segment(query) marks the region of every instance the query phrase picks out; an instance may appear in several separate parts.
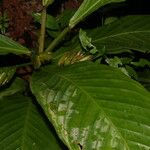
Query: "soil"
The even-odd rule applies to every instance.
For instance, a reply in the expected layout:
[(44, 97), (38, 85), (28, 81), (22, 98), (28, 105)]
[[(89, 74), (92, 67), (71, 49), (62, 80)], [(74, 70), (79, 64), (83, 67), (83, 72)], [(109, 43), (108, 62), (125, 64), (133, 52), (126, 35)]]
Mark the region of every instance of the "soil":
[(1, 8), (1, 14), (5, 12), (7, 15), (9, 22), (8, 20), (8, 25), (9, 25), (6, 33), (5, 34), (15, 40), (24, 45), (28, 47), (35, 47), (35, 42), (36, 44), (37, 38), (35, 32), (36, 27), (35, 26), (33, 22), (32, 13), (35, 12), (39, 12), (42, 8), (41, 1), (39, 0), (3, 0), (3, 2)]
[[(41, 0), (3, 0), (2, 2), (2, 6), (0, 6), (0, 16), (2, 16), (2, 14), (6, 13), (8, 18), (8, 27), (6, 31), (5, 35), (12, 38), (12, 39), (29, 48), (34, 48), (38, 45), (37, 40), (38, 42), (37, 36), (37, 32), (36, 27), (33, 20), (32, 15), (33, 12), (40, 12), (42, 9), (42, 5)], [(69, 9), (78, 8), (82, 0), (65, 0), (60, 2), (59, 2), (63, 8), (64, 9)], [(56, 9), (57, 11), (58, 11), (58, 9)], [(56, 13), (57, 14), (58, 12), (56, 12)]]

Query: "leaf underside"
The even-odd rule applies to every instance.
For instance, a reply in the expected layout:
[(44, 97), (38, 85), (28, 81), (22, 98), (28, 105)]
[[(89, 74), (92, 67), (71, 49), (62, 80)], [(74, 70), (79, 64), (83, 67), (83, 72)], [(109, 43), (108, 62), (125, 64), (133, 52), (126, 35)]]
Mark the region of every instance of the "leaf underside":
[(132, 80), (123, 74), (117, 69), (102, 65), (90, 63), (80, 63), (62, 68), (59, 68), (54, 66), (43, 68), (40, 72), (33, 75), (31, 83), (31, 88), (38, 101), (44, 110), (49, 119), (52, 123), (61, 139), (66, 143), (70, 150), (79, 150), (81, 149), (90, 150), (146, 150), (150, 149), (150, 122), (149, 118), (150, 114), (150, 95), (148, 91), (143, 88), (140, 84)]

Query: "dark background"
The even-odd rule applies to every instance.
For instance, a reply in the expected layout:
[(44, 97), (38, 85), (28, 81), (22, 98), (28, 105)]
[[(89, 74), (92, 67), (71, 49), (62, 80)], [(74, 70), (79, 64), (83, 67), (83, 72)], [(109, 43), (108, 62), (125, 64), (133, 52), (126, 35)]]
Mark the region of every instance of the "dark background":
[[(111, 16), (117, 16), (119, 17), (129, 15), (141, 15), (150, 14), (150, 0), (126, 0), (125, 2), (117, 4), (116, 3), (105, 6), (101, 8), (88, 17), (84, 23), (82, 21), (81, 25), (80, 23), (81, 27), (86, 26), (88, 28), (90, 28), (101, 25), (102, 23), (102, 16), (104, 19)], [(55, 0), (55, 1), (48, 9), (48, 13), (55, 15), (63, 2), (68, 1), (66, 0)]]

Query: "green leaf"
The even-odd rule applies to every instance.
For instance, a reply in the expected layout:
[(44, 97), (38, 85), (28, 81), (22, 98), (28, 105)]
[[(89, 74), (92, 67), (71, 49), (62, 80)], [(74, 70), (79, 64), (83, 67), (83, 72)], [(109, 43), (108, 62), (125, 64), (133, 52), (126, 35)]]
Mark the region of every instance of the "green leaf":
[(2, 55), (10, 53), (17, 54), (17, 55), (21, 54), (25, 54), (29, 55), (31, 52), (25, 47), (16, 42), (5, 36), (0, 34), (0, 55)]
[(3, 98), (1, 97), (12, 95), (18, 92), (24, 91), (25, 89), (25, 85), (26, 85), (24, 80), (20, 79), (21, 78), (16, 78), (11, 85), (7, 88), (3, 89), (4, 88), (0, 89), (0, 98)]
[(60, 137), (66, 144), (70, 150), (80, 150), (82, 149), (89, 150), (146, 150), (150, 149), (150, 118), (149, 120), (150, 112), (150, 93), (146, 90), (140, 84), (126, 76), (117, 69), (108, 66), (91, 63), (78, 63), (65, 67), (59, 67), (52, 66), (41, 68), (41, 70), (33, 75), (30, 85), (33, 93), (44, 110), (50, 121), (51, 121)]
[(79, 37), (81, 44), (84, 49), (84, 50), (88, 51), (92, 54), (95, 54), (97, 51), (96, 47), (92, 44), (92, 39), (91, 38), (87, 36), (86, 32), (81, 29), (80, 29), (79, 33)]
[(53, 38), (54, 38), (58, 37), (61, 32), (59, 31), (50, 30), (46, 30), (49, 36)]
[(62, 27), (60, 28), (64, 28), (67, 27), (72, 16), (75, 14), (76, 10), (74, 9), (66, 9), (57, 17), (57, 20), (58, 24)]
[(131, 64), (137, 67), (146, 67), (144, 66), (150, 67), (150, 61), (149, 61), (146, 59), (141, 58), (138, 62), (131, 62)]
[(0, 98), (0, 149), (3, 150), (59, 150), (61, 149), (55, 138), (55, 137), (50, 130), (50, 126), (46, 124), (45, 120), (38, 109), (38, 107), (34, 104), (30, 98), (23, 96), (19, 94), (16, 94), (9, 97)]
[(95, 11), (99, 8), (107, 4), (112, 3), (125, 1), (123, 0), (95, 0), (97, 1), (93, 0), (84, 0), (83, 2), (77, 11), (74, 15), (70, 20), (69, 24), (70, 28), (72, 28), (86, 17), (91, 14), (91, 13)]
[(120, 58), (116, 56), (113, 58), (108, 58), (104, 60), (110, 65), (108, 66), (111, 66), (117, 68), (122, 71), (125, 75), (130, 76), (128, 72), (125, 67), (124, 67), (122, 62)]
[(14, 76), (16, 69), (16, 67), (0, 67), (0, 86), (7, 84), (12, 78)]
[[(53, 16), (47, 14), (46, 23), (46, 28), (54, 30), (59, 30), (59, 26), (56, 20)], [(41, 23), (41, 13), (33, 13), (33, 16), (36, 22)]]
[(90, 36), (92, 38), (92, 42), (100, 52), (105, 45), (106, 53), (110, 54), (114, 54), (124, 52), (128, 50), (134, 50), (142, 52), (150, 52), (150, 16), (148, 15), (145, 15), (141, 16), (128, 16), (121, 19), (106, 26), (94, 30), (90, 30), (88, 36)]
[(137, 80), (137, 74), (135, 70), (133, 70), (135, 69), (129, 66), (130, 65), (125, 65), (125, 69), (126, 69), (130, 77), (131, 77), (136, 80)]

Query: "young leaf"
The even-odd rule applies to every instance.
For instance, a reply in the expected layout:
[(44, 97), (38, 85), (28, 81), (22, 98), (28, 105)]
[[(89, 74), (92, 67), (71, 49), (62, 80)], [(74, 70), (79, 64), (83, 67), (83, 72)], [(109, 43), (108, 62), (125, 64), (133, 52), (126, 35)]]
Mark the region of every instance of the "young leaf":
[(115, 2), (121, 2), (125, 0), (84, 0), (83, 2), (77, 11), (74, 15), (70, 20), (69, 24), (70, 28), (72, 28), (82, 20), (96, 10), (101, 7), (107, 4)]
[(21, 54), (25, 54), (29, 55), (31, 52), (25, 47), (16, 42), (5, 36), (0, 34), (0, 55), (2, 55), (10, 53), (17, 54), (17, 55)]
[(28, 97), (23, 96), (20, 94), (17, 94), (6, 97), (0, 98), (0, 149), (3, 150), (51, 150), (61, 150), (61, 149), (55, 137), (50, 129), (50, 126), (47, 125), (41, 113), (37, 107), (32, 101), (33, 100)]
[(114, 54), (123, 52), (130, 49), (130, 50), (134, 50), (142, 52), (150, 52), (150, 16), (148, 15), (144, 15), (140, 16), (136, 15), (138, 16), (128, 16), (121, 19), (106, 26), (93, 30), (89, 30), (89, 32), (88, 37), (89, 35), (92, 39), (92, 43), (96, 46), (99, 51), (105, 46), (106, 50), (106, 53), (110, 54)]
[(139, 84), (122, 73), (117, 69), (108, 66), (91, 63), (79, 63), (62, 68), (60, 67), (51, 66), (43, 68), (38, 72), (33, 75), (31, 83), (31, 88), (39, 103), (41, 105), (49, 119), (53, 124), (57, 132), (61, 138), (66, 144), (70, 150), (80, 150), (82, 149), (89, 150), (141, 150), (150, 149), (150, 123), (149, 119), (150, 113), (150, 93)]
[(14, 67), (1, 67), (0, 70), (0, 86), (4, 85), (10, 81), (14, 75), (16, 70), (16, 68)]

